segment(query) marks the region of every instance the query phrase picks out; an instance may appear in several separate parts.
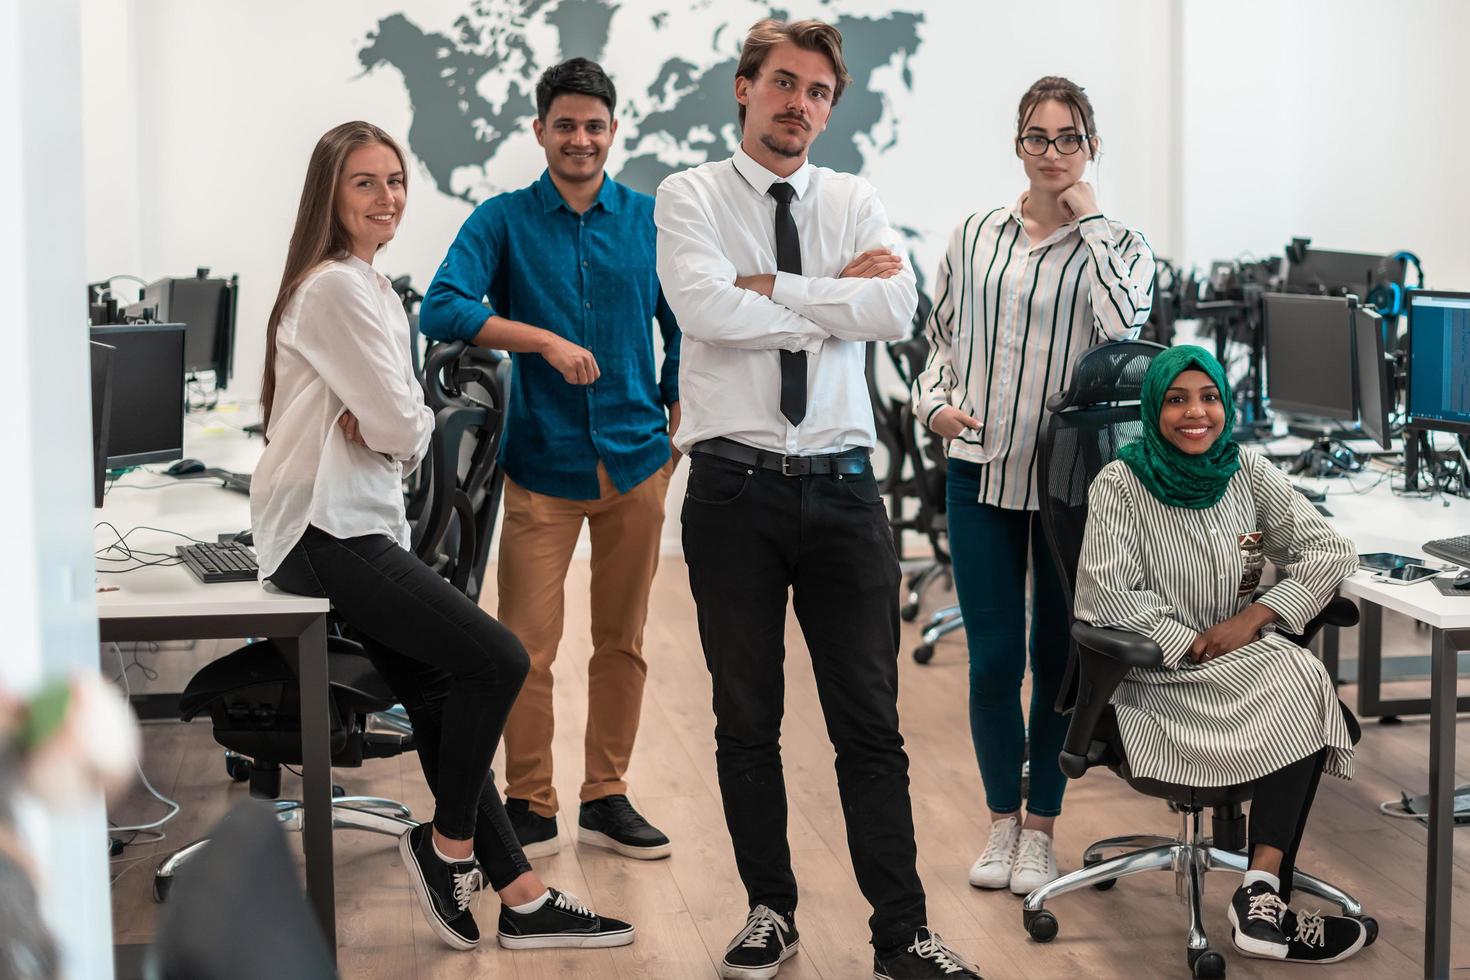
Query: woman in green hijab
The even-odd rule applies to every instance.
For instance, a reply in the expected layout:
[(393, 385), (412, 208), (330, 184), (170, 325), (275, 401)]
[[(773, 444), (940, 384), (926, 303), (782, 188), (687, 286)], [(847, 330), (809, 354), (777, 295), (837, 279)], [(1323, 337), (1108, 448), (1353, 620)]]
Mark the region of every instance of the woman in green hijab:
[[(1145, 376), (1141, 398), (1142, 435), (1099, 473), (1090, 490), (1088, 522), (1079, 561), (1074, 613), (1081, 622), (1139, 632), (1156, 640), (1165, 654), (1162, 667), (1133, 670), (1112, 698), (1130, 769), (1136, 776), (1203, 787), (1255, 783), (1249, 825), (1250, 867), (1228, 910), (1235, 947), (1246, 955), (1303, 962), (1335, 963), (1357, 952), (1367, 940), (1363, 925), (1352, 918), (1296, 913), (1289, 908), (1295, 857), (1321, 774), (1351, 778), (1353, 750), (1347, 715), (1323, 666), (1312, 654), (1274, 630), (1299, 634), (1357, 568), (1355, 548), (1313, 509), (1266, 458), (1233, 442), (1234, 412), (1230, 388), (1221, 365), (1202, 348), (1182, 345), (1157, 355)], [(1284, 571), (1282, 580), (1256, 596), (1267, 559)]]

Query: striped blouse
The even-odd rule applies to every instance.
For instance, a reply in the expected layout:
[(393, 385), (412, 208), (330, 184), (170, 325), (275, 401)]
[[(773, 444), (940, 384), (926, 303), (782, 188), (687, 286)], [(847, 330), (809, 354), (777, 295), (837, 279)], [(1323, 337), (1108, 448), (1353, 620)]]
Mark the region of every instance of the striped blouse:
[(1257, 599), (1278, 613), (1282, 629), (1299, 634), (1358, 565), (1353, 543), (1331, 527), (1263, 456), (1242, 448), (1241, 466), (1218, 503), (1201, 511), (1165, 505), (1150, 494), (1121, 460), (1104, 467), (1090, 488), (1088, 519), (1079, 561), (1074, 612), (1079, 621), (1143, 633), (1156, 640), (1164, 652), (1164, 667), (1133, 669), (1112, 698), (1130, 769), (1137, 776), (1203, 787), (1245, 783), (1328, 747), (1325, 772), (1350, 779), (1353, 748), (1332, 681), (1317, 657), (1268, 628), (1257, 641), (1199, 665), (1185, 658), (1193, 638), (1250, 605), (1268, 559), (1286, 576)]
[(1098, 214), (1065, 224), (1039, 243), (1029, 242), (1021, 213), (1024, 196), (1012, 206), (970, 216), (954, 231), (936, 280), (934, 309), (926, 327), (931, 353), (914, 386), (915, 414), (927, 424), (942, 406), (953, 405), (984, 424), (979, 432), (968, 431), (950, 442), (948, 456), (985, 465), (980, 480), (980, 502), (1020, 511), (1039, 508), (1034, 475), (1046, 396), (1064, 387), (1072, 361), (1098, 341), (1135, 339), (1151, 308), (1154, 271), (1152, 251), (1142, 235)]

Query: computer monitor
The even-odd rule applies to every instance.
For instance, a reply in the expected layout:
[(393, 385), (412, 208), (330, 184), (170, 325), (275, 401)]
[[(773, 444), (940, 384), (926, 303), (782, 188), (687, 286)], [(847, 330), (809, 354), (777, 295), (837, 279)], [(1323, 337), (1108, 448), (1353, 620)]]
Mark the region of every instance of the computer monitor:
[(181, 323), (186, 327), (185, 354), (185, 372), (191, 375), (212, 371), (217, 388), (226, 389), (232, 370), (235, 294), (234, 281), (201, 275), (191, 278), (163, 278), (147, 285), (137, 306), (152, 309), (152, 318), (158, 322)]
[(91, 327), (91, 340), (114, 348), (111, 390), (111, 408), (108, 420), (106, 465), (112, 469), (183, 458), (183, 432), (185, 408), (185, 375), (184, 368), (185, 327), (181, 324), (139, 324)]
[(90, 346), (92, 430), (94, 493), (94, 507), (103, 507), (106, 478), (108, 436), (111, 406), (111, 378), (116, 347), (93, 341)]
[(1409, 342), (1405, 425), (1419, 429), (1431, 429), (1470, 434), (1470, 293), (1419, 290), (1409, 292)]
[(1266, 293), (1263, 298), (1267, 385), (1271, 409), (1293, 415), (1328, 420), (1353, 421), (1357, 419), (1352, 324), (1347, 297)]
[(1358, 399), (1358, 413), (1363, 433), (1386, 450), (1390, 447), (1390, 418), (1394, 406), (1391, 373), (1391, 362), (1386, 358), (1382, 318), (1375, 310), (1355, 304), (1352, 309), (1354, 346)]
[(1406, 273), (1405, 260), (1386, 255), (1317, 249), (1298, 241), (1286, 247), (1286, 270), (1284, 290), (1288, 292), (1336, 296), (1356, 295), (1365, 299), (1376, 286), (1388, 283), (1404, 284)]

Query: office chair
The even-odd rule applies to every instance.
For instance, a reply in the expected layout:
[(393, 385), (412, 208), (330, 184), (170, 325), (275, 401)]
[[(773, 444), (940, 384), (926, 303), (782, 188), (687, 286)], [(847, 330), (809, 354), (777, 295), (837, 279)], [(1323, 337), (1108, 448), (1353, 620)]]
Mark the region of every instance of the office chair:
[[(1190, 915), (1188, 959), (1194, 977), (1224, 977), (1225, 958), (1209, 946), (1202, 922), (1203, 874), (1211, 870), (1246, 871), (1244, 802), (1251, 797), (1251, 784), (1204, 788), (1134, 777), (1129, 768), (1109, 698), (1131, 668), (1161, 665), (1162, 653), (1155, 641), (1133, 632), (1099, 628), (1073, 621), (1073, 644), (1057, 709), (1072, 715), (1059, 763), (1067, 777), (1078, 779), (1090, 768), (1104, 764), (1142, 794), (1163, 799), (1181, 817), (1178, 836), (1126, 835), (1096, 842), (1084, 852), (1083, 867), (1029, 893), (1023, 904), (1023, 923), (1037, 942), (1050, 942), (1058, 933), (1058, 918), (1043, 906), (1052, 898), (1087, 886), (1106, 891), (1127, 875), (1154, 870), (1174, 870), (1178, 892), (1187, 898)], [(1143, 377), (1153, 357), (1164, 348), (1146, 341), (1101, 344), (1086, 351), (1077, 363), (1067, 389), (1047, 399), (1049, 417), (1041, 439), (1039, 481), (1043, 526), (1071, 608), (1086, 516), (1088, 487), (1101, 468), (1117, 457), (1119, 448), (1142, 434), (1139, 400)], [(1371, 944), (1378, 928), (1356, 900), (1335, 886), (1297, 870), (1293, 888), (1337, 902), (1346, 914), (1363, 920)], [(1304, 646), (1323, 625), (1350, 626), (1357, 623), (1357, 607), (1338, 596), (1299, 635), (1289, 638)], [(1202, 835), (1202, 813), (1212, 808), (1212, 836)], [(1356, 721), (1343, 709), (1355, 741), (1358, 736)], [(1124, 854), (1104, 860), (1104, 852), (1121, 850)]]
[(157, 938), (148, 952), (148, 967), (140, 974), (119, 970), (119, 980), (140, 980), (144, 975), (157, 980), (256, 980), (265, 976), (281, 980), (333, 980), (338, 976), (331, 953), (300, 886), (297, 872), (283, 835), (268, 806), (252, 800), (240, 801), (209, 833), (218, 845), (179, 875), (176, 899), (162, 912)]
[[(506, 410), (499, 378), (506, 365), (495, 354), (457, 342), (432, 346), (426, 357), (426, 403), (435, 409), (435, 428), (426, 460), (420, 516), (412, 524), (412, 551), (473, 600), (479, 598), (504, 477), (496, 461)], [(304, 817), (300, 800), (280, 800), (281, 766), (301, 764), (298, 668), (269, 640), (247, 645), (205, 666), (191, 679), (180, 699), (180, 720), (188, 721), (207, 711), (213, 722), (215, 740), (227, 750), (227, 771), (235, 781), (249, 780), (251, 795), (272, 800), (277, 817), (287, 829), (301, 831)], [(331, 618), (328, 651), (332, 766), (359, 767), (365, 759), (391, 757), (413, 749), (412, 728), (394, 695), (346, 624)], [(397, 837), (415, 825), (410, 810), (397, 800), (340, 795), (334, 786), (333, 826)], [(155, 871), (154, 898), (164, 902), (176, 872), (209, 845), (204, 838), (166, 856)]]

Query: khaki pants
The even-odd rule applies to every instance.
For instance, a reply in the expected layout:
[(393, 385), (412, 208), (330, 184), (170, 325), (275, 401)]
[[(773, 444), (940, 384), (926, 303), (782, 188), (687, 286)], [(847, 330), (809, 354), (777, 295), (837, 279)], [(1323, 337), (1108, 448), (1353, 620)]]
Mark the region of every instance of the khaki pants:
[(528, 800), (531, 810), (543, 816), (554, 816), (559, 806), (553, 783), (553, 664), (564, 627), (564, 580), (584, 519), (589, 524), (591, 544), (591, 628), (593, 651), (588, 668), (589, 699), (585, 737), (585, 776), (579, 798), (584, 802), (627, 792), (625, 776), (639, 724), (646, 666), (641, 649), (652, 580), (657, 566), (665, 500), (672, 469), (671, 462), (629, 492), (619, 495), (601, 464), (597, 467), (601, 495), (595, 500), (570, 500), (534, 493), (506, 479), (498, 577), (500, 621), (519, 638), (530, 656), (530, 670), (504, 730), (507, 797)]

